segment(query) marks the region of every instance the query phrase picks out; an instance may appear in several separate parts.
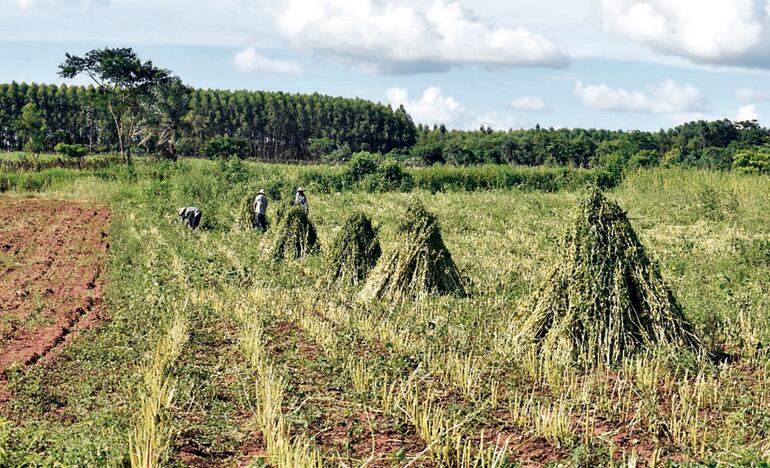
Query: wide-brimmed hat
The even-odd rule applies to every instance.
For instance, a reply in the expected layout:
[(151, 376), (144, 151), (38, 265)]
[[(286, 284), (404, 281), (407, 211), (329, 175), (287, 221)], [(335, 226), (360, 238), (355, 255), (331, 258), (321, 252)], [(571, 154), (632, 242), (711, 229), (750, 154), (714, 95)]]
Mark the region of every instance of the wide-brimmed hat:
[(298, 187), (297, 190), (297, 192), (302, 192), (304, 191), (302, 187)]
[(260, 189), (258, 192), (258, 194), (260, 194), (264, 195), (265, 193), (264, 189)]
[(185, 208), (184, 207), (180, 207), (179, 209), (178, 207), (178, 211), (177, 209), (179, 215), (180, 215), (184, 212)]

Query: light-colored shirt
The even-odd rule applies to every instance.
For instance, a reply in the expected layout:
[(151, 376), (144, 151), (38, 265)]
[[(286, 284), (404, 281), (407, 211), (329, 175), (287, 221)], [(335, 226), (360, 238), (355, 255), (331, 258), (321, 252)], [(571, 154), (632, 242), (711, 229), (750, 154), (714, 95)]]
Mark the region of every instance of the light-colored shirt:
[(267, 197), (263, 194), (258, 194), (254, 201), (254, 210), (256, 214), (261, 215), (265, 215), (268, 207), (268, 201)]
[(300, 205), (306, 212), (307, 210), (307, 199), (305, 195), (303, 193), (297, 192), (295, 196), (295, 205)]

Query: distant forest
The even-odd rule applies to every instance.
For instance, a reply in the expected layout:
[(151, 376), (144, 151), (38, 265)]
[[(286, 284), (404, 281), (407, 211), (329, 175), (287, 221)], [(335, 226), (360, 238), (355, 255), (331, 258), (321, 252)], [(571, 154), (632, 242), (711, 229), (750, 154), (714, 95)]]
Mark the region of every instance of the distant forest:
[[(309, 161), (342, 162), (358, 151), (388, 154), (401, 161), (416, 165), (443, 163), (461, 165), (488, 163), (527, 165), (569, 165), (579, 167), (619, 164), (640, 166), (675, 163), (715, 168), (731, 168), (735, 154), (742, 150), (767, 144), (770, 132), (755, 122), (699, 121), (656, 132), (583, 129), (559, 129), (495, 130), (485, 127), (475, 131), (448, 130), (443, 126), (416, 126), (405, 110), (360, 99), (274, 92), (207, 90), (192, 90), (175, 112), (178, 117), (175, 156), (239, 156), (271, 161)], [(90, 152), (118, 151), (118, 143), (114, 124), (97, 88), (90, 86), (45, 85), (14, 83), (0, 85), (0, 150), (18, 151), (23, 149), (25, 140), (20, 121), (31, 120), (46, 129), (41, 143), (48, 152), (59, 143), (84, 145)], [(131, 135), (135, 153), (159, 153), (156, 141), (141, 132), (139, 125), (136, 134)]]
[[(393, 110), (388, 106), (360, 99), (348, 99), (315, 94), (305, 95), (274, 92), (206, 90), (191, 90), (178, 124), (180, 133), (176, 150), (183, 155), (202, 155), (206, 144), (213, 139), (227, 137), (226, 146), (242, 156), (271, 160), (310, 159), (313, 155), (311, 143), (315, 142), (316, 151), (339, 145), (345, 145), (354, 151), (389, 152), (394, 149), (411, 147), (416, 142), (416, 127), (403, 108)], [(0, 150), (22, 150), (26, 139), (18, 131), (25, 104), (31, 103), (46, 127), (45, 148), (50, 151), (59, 143), (84, 145), (92, 152), (118, 151), (118, 142), (114, 123), (97, 88), (93, 87), (14, 83), (0, 85)], [(146, 152), (154, 152), (153, 139), (145, 139), (139, 125), (132, 141)]]

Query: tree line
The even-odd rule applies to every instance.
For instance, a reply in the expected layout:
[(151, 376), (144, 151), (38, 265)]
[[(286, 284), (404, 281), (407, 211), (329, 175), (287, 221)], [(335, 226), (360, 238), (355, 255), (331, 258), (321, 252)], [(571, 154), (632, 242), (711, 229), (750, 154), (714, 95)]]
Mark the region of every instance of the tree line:
[(483, 127), (476, 131), (447, 130), (444, 126), (429, 127), (418, 125), (418, 142), (402, 157), (418, 164), (445, 163), (463, 165), (484, 163), (528, 165), (568, 165), (576, 167), (588, 167), (622, 165), (627, 166), (643, 166), (680, 164), (719, 169), (730, 169), (737, 154), (749, 149), (765, 145), (770, 137), (770, 132), (755, 121), (735, 122), (726, 120), (690, 122), (670, 129), (655, 132), (637, 131), (615, 131), (596, 129), (547, 129), (537, 126), (533, 129), (498, 131)]
[[(207, 90), (197, 89), (190, 92), (182, 111), (175, 110), (172, 126), (176, 128), (175, 151), (184, 155), (203, 155), (207, 144), (213, 139), (227, 139), (238, 147), (246, 147), (241, 156), (273, 160), (310, 159), (324, 151), (345, 145), (356, 151), (388, 152), (398, 148), (410, 148), (416, 141), (416, 128), (405, 111), (363, 100), (324, 96), (319, 94), (305, 95), (278, 92)], [(27, 127), (43, 129), (40, 147), (30, 152), (51, 151), (59, 143), (84, 145), (90, 152), (120, 151), (116, 127), (99, 91), (95, 86), (79, 86), (14, 83), (0, 85), (0, 150), (22, 151), (29, 139)], [(166, 151), (164, 138), (148, 130), (150, 122), (145, 121), (132, 131), (130, 138), (137, 151), (151, 153)], [(148, 110), (143, 117), (155, 119)]]
[(414, 165), (450, 164), (467, 165), (486, 163), (537, 166), (541, 165), (614, 168), (663, 164), (682, 164), (721, 169), (733, 167), (770, 167), (770, 150), (766, 150), (770, 132), (755, 121), (735, 122), (727, 120), (693, 122), (657, 132), (540, 128), (498, 131), (483, 127), (475, 131), (449, 130), (442, 126), (415, 125), (403, 107), (396, 108), (360, 99), (277, 92), (191, 89), (170, 71), (141, 60), (130, 48), (94, 49), (81, 56), (66, 54), (58, 73), (65, 80), (85, 75), (93, 84), (77, 86), (16, 83), (0, 84), (0, 150), (36, 152), (55, 150), (69, 156), (92, 152), (118, 152), (130, 163), (131, 150), (173, 158), (179, 155), (215, 157), (227, 156), (249, 157), (272, 161), (305, 161), (346, 162), (358, 151), (376, 153)]
[(129, 48), (93, 49), (82, 56), (66, 54), (58, 73), (65, 80), (85, 75), (93, 83), (87, 86), (77, 86), (16, 83), (0, 84), (0, 150), (23, 150), (33, 153), (54, 149), (57, 144), (82, 146), (90, 152), (118, 151), (129, 162), (132, 150), (174, 157), (178, 154), (193, 155), (233, 152), (242, 157), (256, 157), (268, 160), (310, 159), (315, 155), (343, 146), (356, 151), (389, 152), (395, 149), (412, 147), (416, 140), (416, 128), (406, 110), (359, 99), (277, 92), (190, 89), (168, 70), (156, 67), (151, 61), (143, 61)]

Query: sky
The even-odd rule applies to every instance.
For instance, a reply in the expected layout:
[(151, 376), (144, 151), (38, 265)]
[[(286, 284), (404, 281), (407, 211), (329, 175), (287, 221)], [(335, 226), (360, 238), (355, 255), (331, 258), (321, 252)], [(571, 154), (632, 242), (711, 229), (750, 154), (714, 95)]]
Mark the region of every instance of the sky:
[(55, 74), (66, 53), (82, 54), (93, 48), (127, 46), (196, 87), (226, 89), (275, 90), (365, 98), (394, 106), (404, 105), (416, 122), (431, 125), (439, 123), (458, 129), (554, 127), (657, 130), (700, 119), (756, 120), (770, 126), (770, 0), (411, 0), (0, 0), (0, 82), (14, 81), (85, 84), (85, 80), (64, 81)]

